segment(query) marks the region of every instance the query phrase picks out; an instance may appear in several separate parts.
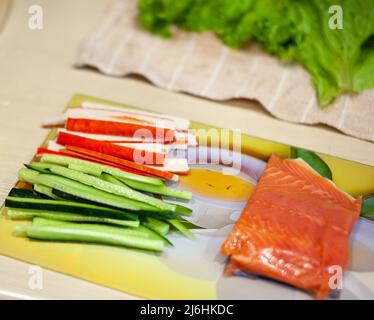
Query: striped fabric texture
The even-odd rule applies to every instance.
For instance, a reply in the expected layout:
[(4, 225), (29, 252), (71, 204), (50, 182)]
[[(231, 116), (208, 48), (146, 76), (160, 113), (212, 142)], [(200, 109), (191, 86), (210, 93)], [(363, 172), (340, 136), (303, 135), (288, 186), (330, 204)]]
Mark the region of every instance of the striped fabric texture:
[(368, 90), (358, 95), (346, 94), (339, 97), (330, 107), (323, 109), (319, 108), (315, 91), (308, 72), (297, 64), (285, 64), (278, 59), (263, 52), (255, 46), (249, 46), (244, 49), (235, 51), (227, 48), (212, 33), (187, 33), (176, 29), (172, 39), (162, 39), (144, 31), (137, 23), (137, 0), (117, 0), (112, 5), (97, 28), (83, 42), (76, 61), (78, 67), (88, 66), (93, 67), (105, 74), (118, 77), (133, 74), (141, 74), (159, 87), (169, 90), (188, 93), (216, 100), (225, 100), (235, 98), (243, 98), (257, 100), (274, 116), (285, 121), (309, 124), (325, 124), (335, 128), (346, 134), (370, 141), (374, 141), (374, 90)]

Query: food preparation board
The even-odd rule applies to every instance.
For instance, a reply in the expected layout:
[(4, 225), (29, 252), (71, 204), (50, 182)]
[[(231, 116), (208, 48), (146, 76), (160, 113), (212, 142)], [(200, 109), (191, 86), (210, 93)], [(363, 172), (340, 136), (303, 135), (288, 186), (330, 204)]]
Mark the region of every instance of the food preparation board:
[[(145, 298), (160, 299), (244, 299), (269, 298), (292, 299), (310, 299), (310, 295), (291, 287), (268, 280), (252, 277), (223, 277), (222, 273), (227, 260), (218, 253), (221, 244), (230, 230), (246, 200), (233, 193), (218, 199), (216, 195), (202, 192), (198, 185), (204, 183), (204, 179), (213, 179), (214, 187), (220, 189), (230, 178), (212, 176), (211, 172), (219, 173), (222, 169), (219, 164), (192, 165), (196, 179), (195, 184), (196, 192), (190, 205), (194, 209), (194, 217), (209, 229), (194, 230), (195, 239), (189, 240), (174, 232), (170, 237), (175, 246), (171, 248), (167, 248), (163, 254), (156, 254), (137, 250), (89, 244), (53, 242), (49, 243), (14, 237), (13, 230), (15, 225), (28, 222), (11, 221), (2, 216), (0, 218), (0, 253), (21, 260)], [(352, 260), (349, 270), (346, 274), (344, 287), (339, 298), (349, 298), (374, 299), (374, 292), (368, 287), (363, 279), (374, 277), (374, 223), (361, 218), (353, 233), (352, 240)], [(241, 138), (242, 150), (242, 171), (239, 176), (239, 187), (246, 181), (251, 184), (260, 175), (266, 164), (266, 159), (274, 152), (285, 157), (289, 156), (290, 146), (242, 134)], [(354, 196), (374, 193), (374, 167), (369, 166), (325, 155), (321, 155), (331, 168), (337, 185)], [(79, 107), (83, 101), (89, 101), (121, 106), (121, 104), (76, 94), (69, 103), (69, 107)], [(194, 129), (211, 129), (211, 127), (195, 122), (190, 125)], [(53, 137), (53, 131), (44, 143)]]

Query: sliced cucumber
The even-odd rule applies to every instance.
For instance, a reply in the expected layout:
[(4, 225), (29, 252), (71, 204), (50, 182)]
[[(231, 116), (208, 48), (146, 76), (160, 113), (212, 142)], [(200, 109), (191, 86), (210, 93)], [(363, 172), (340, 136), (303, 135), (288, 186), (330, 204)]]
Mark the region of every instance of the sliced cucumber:
[[(192, 213), (192, 209), (185, 207), (179, 204), (172, 203), (165, 201), (164, 202), (171, 204), (175, 206), (175, 210), (173, 212), (177, 214), (178, 215), (191, 215)], [(122, 186), (125, 184), (120, 178), (107, 174), (102, 174), (101, 178), (104, 180), (120, 186)], [(176, 217), (176, 215), (172, 214), (171, 213), (170, 218)]]
[(86, 203), (90, 204), (97, 205), (97, 203), (93, 201), (88, 200), (72, 195), (61, 191), (56, 189), (52, 189), (52, 193), (57, 196), (62, 200), (72, 201), (82, 203)]
[(94, 167), (88, 167), (85, 165), (84, 165), (77, 163), (70, 163), (68, 166), (68, 168), (74, 170), (79, 171), (83, 173), (85, 173), (98, 177), (102, 174), (102, 170), (100, 168)]
[(175, 228), (187, 237), (191, 239), (195, 238), (194, 237), (194, 236), (190, 231), (188, 228), (186, 228), (180, 220), (173, 219), (169, 219), (168, 222)]
[(65, 192), (84, 199), (112, 206), (123, 209), (134, 210), (157, 211), (158, 209), (145, 203), (123, 197), (100, 190), (97, 189), (67, 178), (51, 174), (45, 174), (25, 168), (22, 168), (19, 172), (19, 177), (21, 181), (25, 181), (34, 184), (43, 184), (55, 189)]
[(14, 197), (31, 198), (41, 198), (31, 190), (30, 189), (12, 188), (8, 195), (9, 196)]
[(88, 204), (68, 201), (55, 200), (35, 198), (28, 198), (12, 197), (8, 196), (5, 200), (5, 206), (8, 208), (29, 209), (41, 211), (54, 211), (59, 212), (74, 213), (93, 216), (105, 218), (119, 219), (132, 220), (136, 221), (139, 218), (135, 214), (120, 210)]
[(134, 189), (152, 193), (180, 199), (189, 200), (191, 200), (192, 196), (190, 192), (177, 189), (170, 188), (166, 186), (157, 186), (144, 183), (128, 179), (121, 177), (115, 177), (130, 187)]
[(49, 169), (51, 165), (52, 164), (46, 163), (37, 162), (33, 162), (29, 164), (25, 164), (25, 167), (30, 169), (35, 170), (42, 173), (50, 173)]
[[(162, 251), (164, 247), (164, 243), (162, 240), (150, 237), (147, 233), (137, 230), (137, 228), (128, 228), (91, 224), (68, 223), (59, 221), (57, 224), (51, 220), (41, 219), (35, 218), (33, 225), (27, 227), (23, 233), (26, 233), (27, 237), (35, 239), (51, 241), (65, 241), (82, 242), (103, 244), (128, 247), (154, 251)], [(18, 230), (18, 235), (22, 235), (21, 230)]]
[(36, 192), (44, 195), (52, 199), (59, 200), (61, 200), (61, 198), (54, 194), (52, 193), (53, 189), (47, 186), (39, 184), (34, 184), (34, 186), (33, 187)]
[[(131, 173), (115, 168), (100, 164), (95, 163), (85, 160), (75, 158), (56, 155), (48, 154), (44, 154), (41, 159), (42, 162), (48, 162), (56, 164), (65, 165), (67, 166), (71, 164), (76, 164), (81, 165), (81, 168), (86, 168), (86, 170), (96, 170), (126, 178), (133, 180), (151, 184), (156, 185), (162, 185), (165, 183), (161, 179), (139, 175)], [(84, 172), (88, 173), (87, 171)]]
[(176, 213), (180, 215), (191, 215), (193, 211), (193, 210), (187, 207), (177, 204), (175, 204), (176, 206), (175, 214)]
[[(168, 244), (173, 244), (169, 240), (162, 236), (161, 236), (148, 228), (141, 225), (137, 227), (132, 227), (124, 228), (127, 234), (138, 237), (151, 239), (160, 240)], [(77, 225), (76, 223), (67, 221), (55, 220), (37, 217), (33, 219), (32, 226), (51, 226), (72, 225)], [(106, 230), (119, 231), (119, 228), (117, 226), (112, 229), (108, 228), (108, 226), (104, 226), (96, 224), (91, 224), (91, 228), (89, 224), (82, 224), (83, 226), (87, 226), (87, 229), (96, 230)]]
[(110, 224), (122, 226), (135, 227), (139, 227), (139, 221), (135, 220), (125, 220), (94, 216), (91, 216), (79, 214), (62, 212), (50, 211), (44, 211), (28, 209), (7, 209), (7, 216), (14, 220), (27, 220), (36, 217), (40, 217), (42, 218), (63, 221), (77, 222), (96, 223)]
[[(163, 240), (158, 234), (149, 229), (145, 227), (140, 225), (141, 226), (125, 228), (126, 232), (134, 236), (149, 238)], [(34, 226), (51, 226), (72, 225), (77, 225), (77, 223), (66, 221), (42, 218), (43, 217), (35, 217), (32, 224)], [(97, 224), (80, 224), (85, 226), (89, 229), (102, 230), (111, 230), (110, 227)], [(116, 226), (113, 230), (118, 232), (119, 228)]]
[(166, 244), (172, 246), (173, 246), (173, 243), (163, 235), (151, 229), (150, 228), (143, 225), (140, 225), (138, 229), (146, 233), (148, 233), (149, 237), (161, 240)]
[(161, 235), (164, 236), (169, 232), (169, 224), (159, 220), (155, 219), (151, 217), (146, 217), (142, 220), (142, 224), (148, 228)]
[[(183, 206), (176, 204), (176, 208), (175, 212), (165, 211), (154, 212), (148, 211), (136, 211), (136, 214), (145, 217), (150, 217), (161, 220), (170, 219), (181, 219), (181, 215), (191, 215), (192, 211), (192, 210)], [(95, 202), (80, 198), (64, 192), (54, 189), (53, 188), (53, 193), (61, 198), (61, 199), (80, 203), (86, 203), (90, 204), (97, 205)]]
[(167, 211), (158, 212), (140, 211), (136, 211), (136, 214), (140, 216), (139, 217), (143, 218), (147, 217), (151, 217), (158, 220), (177, 219), (181, 219), (181, 216), (178, 214), (173, 212)]
[[(176, 206), (166, 203), (161, 200), (151, 197), (139, 192), (133, 190), (125, 185), (117, 185), (112, 183), (84, 173), (60, 166), (51, 166), (50, 171), (53, 173), (76, 181), (81, 183), (95, 188), (109, 193), (121, 196), (131, 199), (146, 203), (155, 207), (161, 210), (167, 210), (174, 211)], [(110, 176), (106, 174), (102, 174), (105, 176)]]

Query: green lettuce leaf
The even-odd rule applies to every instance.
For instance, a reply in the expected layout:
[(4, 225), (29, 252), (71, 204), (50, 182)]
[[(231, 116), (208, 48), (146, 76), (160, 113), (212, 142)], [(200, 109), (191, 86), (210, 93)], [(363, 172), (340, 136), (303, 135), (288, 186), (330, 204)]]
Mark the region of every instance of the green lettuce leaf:
[[(329, 105), (335, 98), (344, 92), (359, 92), (374, 87), (374, 1), (362, 0), (176, 0), (139, 0), (139, 21), (144, 28), (156, 34), (166, 37), (172, 36), (171, 26), (175, 25), (186, 30), (199, 32), (211, 29), (224, 43), (233, 48), (239, 48), (254, 40), (268, 52), (277, 56), (286, 61), (296, 61), (302, 64), (310, 73), (322, 107)], [(330, 29), (329, 22), (333, 14), (329, 12), (329, 8), (334, 5), (339, 5), (343, 11), (343, 29)]]

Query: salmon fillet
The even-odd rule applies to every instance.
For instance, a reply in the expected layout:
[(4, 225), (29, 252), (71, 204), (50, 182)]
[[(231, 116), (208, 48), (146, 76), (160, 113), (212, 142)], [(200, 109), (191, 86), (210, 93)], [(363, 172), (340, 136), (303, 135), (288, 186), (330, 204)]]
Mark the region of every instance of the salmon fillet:
[(349, 260), (348, 241), (351, 230), (360, 213), (361, 205), (361, 198), (355, 199), (339, 189), (330, 181), (322, 177), (300, 159), (282, 159), (276, 155), (272, 155), (264, 172), (252, 195), (235, 226), (221, 248), (221, 252), (231, 258), (225, 270), (225, 275), (235, 274), (239, 270), (256, 274), (274, 279), (312, 292), (319, 299), (325, 298), (330, 291), (329, 280), (333, 275), (333, 266), (340, 266), (344, 271)]

